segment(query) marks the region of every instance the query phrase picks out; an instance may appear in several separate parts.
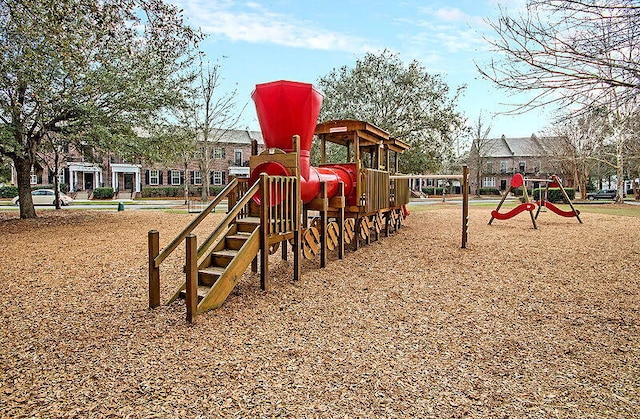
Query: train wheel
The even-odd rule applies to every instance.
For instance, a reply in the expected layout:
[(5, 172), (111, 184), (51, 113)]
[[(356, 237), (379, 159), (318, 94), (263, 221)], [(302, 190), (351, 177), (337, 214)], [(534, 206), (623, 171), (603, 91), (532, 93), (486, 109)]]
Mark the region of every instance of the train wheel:
[(397, 227), (397, 218), (396, 214), (394, 210), (392, 210), (388, 212), (386, 216), (388, 217), (389, 221), (388, 221), (390, 226), (393, 231), (395, 231)]
[(268, 252), (270, 255), (275, 253), (279, 248), (280, 247), (280, 243), (278, 242), (269, 246)]
[(360, 221), (359, 235), (362, 240), (368, 240), (372, 226), (372, 224), (368, 217), (363, 217)]
[(383, 220), (380, 212), (377, 212), (375, 216), (373, 222), (374, 220), (374, 226), (376, 234), (377, 235), (379, 235), (382, 230), (383, 226)]
[(318, 230), (314, 227), (310, 227), (306, 229), (302, 237), (302, 250), (303, 256), (307, 259), (312, 259), (319, 253), (320, 247), (320, 236)]
[(330, 222), (327, 227), (327, 248), (332, 251), (338, 246), (340, 237), (339, 236), (339, 228), (338, 223), (334, 222)]
[(403, 216), (402, 213), (402, 209), (396, 209), (396, 230), (400, 229), (400, 228), (402, 225)]
[(345, 243), (350, 244), (354, 238), (355, 234), (355, 219), (351, 218), (347, 218), (344, 222), (344, 237)]

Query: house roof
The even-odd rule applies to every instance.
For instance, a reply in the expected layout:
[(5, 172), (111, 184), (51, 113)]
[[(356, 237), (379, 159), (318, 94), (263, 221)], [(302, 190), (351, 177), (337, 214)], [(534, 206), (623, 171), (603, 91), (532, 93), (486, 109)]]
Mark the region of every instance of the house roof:
[(239, 144), (250, 145), (252, 140), (256, 140), (260, 146), (264, 144), (264, 143), (261, 131), (241, 130), (227, 130), (214, 128), (211, 131), (210, 141), (213, 141), (230, 144)]
[(518, 156), (520, 157), (548, 155), (551, 151), (555, 139), (551, 138), (540, 138), (533, 135), (530, 137), (507, 138), (503, 136), (499, 138), (487, 140), (486, 144), (482, 148), (482, 153), (484, 157), (511, 157)]

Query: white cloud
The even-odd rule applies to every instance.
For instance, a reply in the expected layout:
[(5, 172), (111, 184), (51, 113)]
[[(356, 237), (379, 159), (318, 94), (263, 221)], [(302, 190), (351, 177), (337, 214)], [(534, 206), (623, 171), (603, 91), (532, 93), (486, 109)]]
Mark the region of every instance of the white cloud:
[(184, 9), (185, 15), (192, 26), (199, 27), (206, 33), (213, 36), (222, 36), (234, 41), (282, 45), (291, 47), (321, 50), (336, 50), (352, 52), (360, 52), (367, 51), (373, 48), (363, 39), (336, 32), (327, 31), (308, 21), (298, 19), (290, 15), (269, 11), (257, 2), (250, 1), (242, 4), (231, 1), (206, 2), (208, 0), (173, 0), (173, 3)]

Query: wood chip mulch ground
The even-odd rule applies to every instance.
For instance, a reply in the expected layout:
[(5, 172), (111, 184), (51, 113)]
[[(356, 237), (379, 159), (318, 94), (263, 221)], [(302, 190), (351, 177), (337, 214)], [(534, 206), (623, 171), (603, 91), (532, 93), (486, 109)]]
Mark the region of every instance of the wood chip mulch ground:
[[(385, 417), (640, 418), (640, 218), (583, 213), (583, 223), (542, 212), (536, 231), (526, 215), (486, 225), (492, 208), (472, 207), (469, 249), (460, 249), (460, 207), (438, 206), (414, 211), (399, 232), (337, 260), (333, 254), (327, 268), (319, 269), (317, 260), (304, 263), (302, 280), (290, 281), (290, 264), (272, 256), (272, 288), (266, 292), (259, 291), (258, 275), (247, 273), (222, 308), (199, 316), (195, 324), (187, 324), (182, 302), (152, 310), (147, 309), (147, 231), (159, 229), (163, 246), (195, 215), (157, 211), (41, 211), (38, 220), (16, 220), (16, 213), (0, 212), (0, 418), (41, 417), (317, 417), (324, 418)], [(163, 301), (179, 283), (183, 247), (162, 266)]]

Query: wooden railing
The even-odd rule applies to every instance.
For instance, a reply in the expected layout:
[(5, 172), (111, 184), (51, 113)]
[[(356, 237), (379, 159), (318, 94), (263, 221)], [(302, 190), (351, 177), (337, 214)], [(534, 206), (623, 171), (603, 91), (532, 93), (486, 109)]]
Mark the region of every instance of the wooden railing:
[(206, 253), (210, 246), (225, 232), (240, 213), (247, 213), (247, 207), (250, 201), (258, 191), (260, 187), (260, 182), (259, 180), (254, 183), (229, 211), (225, 217), (201, 245), (197, 248), (197, 255), (199, 259), (206, 255)]
[[(159, 232), (155, 230), (149, 231), (149, 308), (160, 306), (160, 277), (159, 268), (161, 264), (179, 245), (185, 239), (187, 243), (187, 262), (186, 271), (189, 276), (197, 275), (194, 270), (207, 255), (210, 247), (222, 237), (237, 218), (247, 217), (251, 214), (250, 206), (255, 195), (260, 191), (261, 201), (259, 214), (261, 229), (261, 249), (268, 249), (271, 236), (284, 234), (299, 230), (299, 184), (296, 177), (270, 176), (263, 174), (254, 184), (247, 188), (248, 182), (235, 179), (229, 183), (202, 213), (195, 219), (168, 245), (160, 252), (159, 245)], [(196, 250), (196, 237), (191, 233), (225, 197), (228, 197), (229, 209), (225, 217)], [(263, 252), (261, 283), (266, 282), (268, 252)], [(187, 298), (193, 300), (196, 291), (192, 286), (193, 278), (190, 279)], [(192, 318), (193, 313), (188, 313), (188, 318)]]
[(268, 194), (261, 193), (261, 200), (263, 212), (268, 224), (267, 235), (282, 234), (293, 231), (296, 227), (295, 222), (297, 219), (297, 189), (298, 185), (296, 177), (276, 176), (264, 176), (262, 190), (269, 190)]
[(159, 232), (156, 230), (149, 231), (148, 236), (149, 268), (149, 307), (154, 308), (160, 306), (160, 265), (185, 239), (216, 207), (238, 184), (237, 180), (233, 179), (214, 199), (192, 222), (161, 251), (159, 247)]
[(408, 204), (410, 202), (410, 198), (409, 179), (390, 179), (390, 188), (391, 192), (390, 201), (390, 206), (395, 207)]
[(389, 202), (390, 187), (389, 172), (380, 170), (370, 169), (363, 169), (365, 180), (364, 190), (363, 192), (366, 197), (365, 212), (369, 213), (388, 208), (390, 201)]

